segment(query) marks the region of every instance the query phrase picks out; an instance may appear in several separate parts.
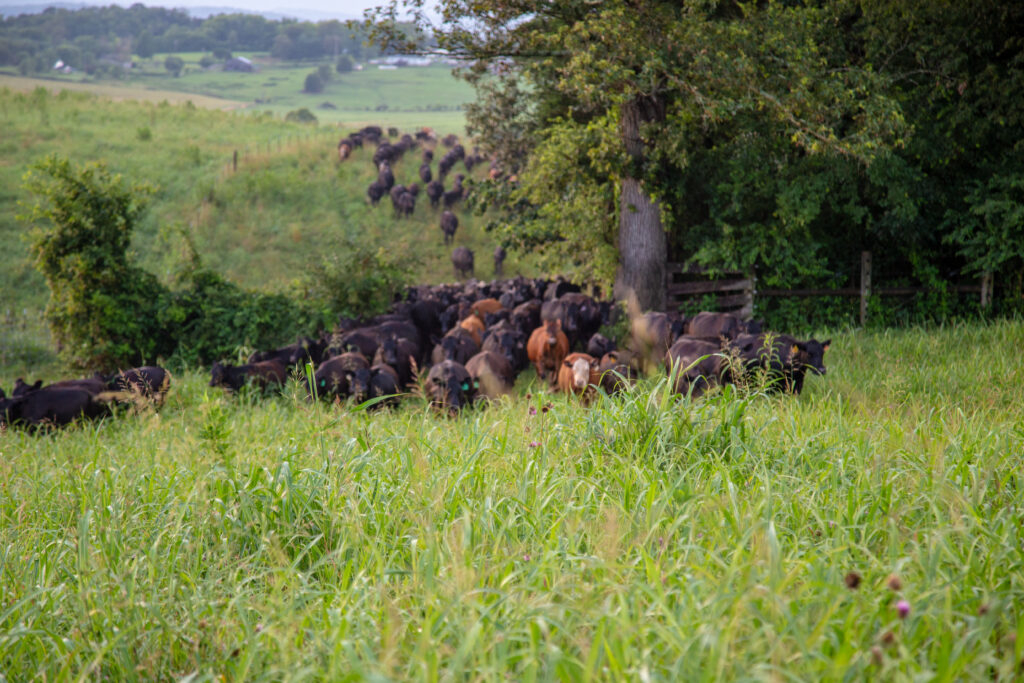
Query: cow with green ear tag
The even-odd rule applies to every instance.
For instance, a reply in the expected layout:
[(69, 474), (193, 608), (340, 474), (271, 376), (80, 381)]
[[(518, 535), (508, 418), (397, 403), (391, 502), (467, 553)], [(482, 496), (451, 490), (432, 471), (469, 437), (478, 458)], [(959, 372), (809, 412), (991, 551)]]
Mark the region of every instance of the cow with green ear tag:
[(433, 366), (428, 374), (426, 391), (434, 407), (446, 411), (453, 416), (457, 414), (463, 408), (469, 405), (475, 400), (478, 389), (476, 382), (469, 374), (463, 365), (455, 361), (446, 360)]

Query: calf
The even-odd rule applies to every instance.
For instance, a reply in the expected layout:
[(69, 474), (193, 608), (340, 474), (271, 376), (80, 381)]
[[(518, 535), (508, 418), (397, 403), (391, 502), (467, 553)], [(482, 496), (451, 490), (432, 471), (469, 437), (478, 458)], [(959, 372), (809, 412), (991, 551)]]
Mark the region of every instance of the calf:
[(545, 373), (550, 372), (549, 382), (553, 385), (557, 382), (558, 373), (562, 363), (569, 351), (569, 340), (561, 329), (561, 323), (558, 319), (546, 321), (543, 325), (534, 330), (529, 339), (527, 345), (528, 358), (535, 366), (538, 377), (542, 379), (549, 376)]
[(602, 358), (599, 366), (600, 380), (600, 386), (610, 395), (629, 390), (635, 382), (637, 373), (630, 362), (631, 357), (628, 352), (615, 350), (607, 353)]
[(238, 391), (249, 381), (264, 391), (271, 387), (279, 387), (284, 384), (287, 379), (287, 369), (279, 360), (271, 360), (236, 366), (232, 366), (219, 363), (214, 363), (211, 369), (211, 380), (208, 385), (212, 387), (221, 386), (232, 392)]
[(596, 392), (596, 388), (600, 381), (599, 360), (585, 353), (573, 353), (566, 356), (559, 367), (557, 385), (560, 391), (567, 394), (580, 396), (586, 403), (592, 400)]

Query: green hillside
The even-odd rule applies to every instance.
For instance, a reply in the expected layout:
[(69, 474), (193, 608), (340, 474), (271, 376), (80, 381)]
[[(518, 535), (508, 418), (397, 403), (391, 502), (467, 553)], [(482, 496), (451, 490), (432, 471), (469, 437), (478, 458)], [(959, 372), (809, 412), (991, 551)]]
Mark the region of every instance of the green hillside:
[[(101, 158), (127, 179), (150, 182), (157, 188), (132, 244), (139, 263), (167, 281), (183, 259), (182, 230), (192, 237), (205, 263), (245, 286), (266, 291), (280, 290), (302, 275), (308, 267), (353, 241), (367, 247), (384, 249), (412, 266), (412, 276), (419, 281), (436, 282), (451, 278), (450, 247), (443, 246), (437, 212), (422, 195), (412, 218), (397, 220), (387, 198), (376, 208), (368, 206), (364, 189), (376, 177), (369, 148), (357, 151), (345, 165), (338, 162), (335, 145), (347, 129), (287, 123), (271, 115), (251, 115), (150, 102), (116, 102), (80, 93), (15, 92), (0, 90), (0, 107), (5, 133), (0, 145), (0, 239), (7, 249), (0, 275), (3, 356), (0, 365), (27, 369), (45, 361), (47, 345), (39, 316), (48, 296), (45, 284), (32, 265), (27, 237), (31, 227), (17, 218), (31, 198), (22, 187), (22, 178), (33, 162), (49, 154), (67, 155), (76, 165)], [(478, 276), (490, 277), (494, 240), (480, 229), (483, 219), (464, 209), (458, 211), (460, 226), (454, 244), (472, 247), (478, 254)], [(396, 181), (405, 184), (415, 181), (421, 154), (417, 149), (395, 166)], [(510, 254), (505, 272), (529, 271), (529, 267)], [(232, 154), (239, 152), (238, 172), (231, 171)]]

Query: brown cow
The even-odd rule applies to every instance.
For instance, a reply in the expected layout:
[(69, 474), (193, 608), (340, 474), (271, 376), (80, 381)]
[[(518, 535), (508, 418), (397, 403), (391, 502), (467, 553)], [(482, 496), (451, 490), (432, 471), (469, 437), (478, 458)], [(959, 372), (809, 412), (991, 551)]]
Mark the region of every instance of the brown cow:
[(479, 348), (482, 344), (482, 340), (485, 327), (482, 319), (474, 315), (470, 315), (459, 322), (459, 328), (466, 330)]
[(527, 345), (528, 358), (535, 366), (539, 378), (545, 378), (545, 371), (550, 371), (549, 381), (553, 386), (557, 381), (559, 369), (569, 350), (568, 338), (561, 329), (561, 320), (548, 320), (540, 327), (534, 330), (529, 339)]
[(600, 381), (599, 361), (589, 354), (576, 352), (566, 356), (559, 368), (557, 383), (560, 391), (567, 394), (574, 394), (579, 396), (586, 402), (591, 401), (596, 393), (596, 388)]
[(504, 306), (496, 298), (487, 298), (481, 299), (473, 303), (471, 307), (472, 314), (479, 318), (484, 323), (486, 314), (493, 314), (505, 309)]

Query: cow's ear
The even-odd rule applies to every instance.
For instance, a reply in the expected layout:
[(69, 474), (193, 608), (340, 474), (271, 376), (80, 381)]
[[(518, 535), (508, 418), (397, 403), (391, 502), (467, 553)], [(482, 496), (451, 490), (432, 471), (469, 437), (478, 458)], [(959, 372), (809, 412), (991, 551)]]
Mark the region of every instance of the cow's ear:
[(831, 343), (830, 339), (823, 342), (822, 343), (823, 350), (828, 350), (829, 347)]

